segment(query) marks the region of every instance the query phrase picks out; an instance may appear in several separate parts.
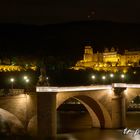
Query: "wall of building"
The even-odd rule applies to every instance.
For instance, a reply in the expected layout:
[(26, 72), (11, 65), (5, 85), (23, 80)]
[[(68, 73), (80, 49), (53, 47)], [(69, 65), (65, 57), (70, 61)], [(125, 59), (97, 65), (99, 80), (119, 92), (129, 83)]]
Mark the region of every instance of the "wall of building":
[[(93, 54), (93, 50), (91, 46), (86, 46), (85, 49), (83, 56), (84, 56), (84, 59), (77, 62), (74, 68), (74, 69), (78, 69), (79, 66), (79, 69), (83, 67), (84, 68), (89, 67), (97, 70), (98, 68), (96, 67), (100, 67), (101, 70), (101, 66), (104, 70), (104, 67), (123, 67), (128, 67), (132, 66), (135, 67), (139, 67), (140, 65), (140, 51), (127, 51), (125, 50), (124, 54), (119, 54), (117, 49), (116, 51), (115, 48), (112, 47), (111, 50), (110, 50), (106, 48), (103, 53), (98, 53), (100, 52), (94, 53)], [(110, 71), (109, 68), (108, 71)]]

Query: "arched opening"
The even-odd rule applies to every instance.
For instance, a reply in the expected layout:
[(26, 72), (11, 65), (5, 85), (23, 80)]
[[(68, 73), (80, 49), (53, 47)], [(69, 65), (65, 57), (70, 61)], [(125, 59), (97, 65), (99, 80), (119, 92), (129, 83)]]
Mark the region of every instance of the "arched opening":
[(128, 107), (128, 111), (140, 111), (140, 96), (138, 95), (136, 95), (129, 103)]
[(136, 96), (132, 96), (134, 97), (130, 99), (129, 100), (127, 107), (127, 112), (126, 116), (127, 124), (126, 122), (127, 126), (127, 127), (132, 128), (139, 128), (140, 126), (140, 118), (139, 120), (140, 116), (140, 96), (138, 95), (134, 95)]
[(19, 134), (17, 135), (21, 134), (24, 134), (24, 128), (22, 124), (18, 118), (16, 116), (5, 110), (0, 108), (0, 134), (7, 135)]
[[(65, 100), (57, 106), (58, 114), (60, 113), (60, 116), (65, 113), (78, 113), (82, 115), (85, 113), (86, 114), (88, 114), (88, 120), (90, 120), (90, 124), (89, 127), (107, 128), (111, 128), (111, 120), (109, 116), (100, 104), (96, 101), (90, 97), (89, 96), (81, 95), (77, 95), (79, 96), (74, 96), (69, 98), (65, 98), (67, 99)], [(75, 121), (76, 121), (76, 117), (74, 117), (75, 120), (73, 121), (76, 123), (71, 123), (70, 125), (74, 124), (75, 126), (76, 124), (78, 125)], [(63, 119), (64, 121), (67, 118), (66, 122), (68, 120), (68, 116), (70, 116), (70, 114)], [(60, 128), (60, 123), (61, 121), (59, 117), (58, 119), (59, 123), (58, 125)], [(77, 118), (79, 117), (79, 119), (81, 118), (77, 114)], [(109, 124), (106, 123), (107, 119), (109, 123)], [(64, 124), (65, 124), (69, 125), (65, 122)], [(73, 117), (69, 118), (71, 119)]]
[[(92, 119), (89, 112), (93, 112), (88, 106), (81, 101), (76, 98), (70, 98), (64, 102), (58, 107), (57, 112), (57, 120), (58, 132), (65, 132), (77, 130), (81, 129), (85, 129), (93, 127), (93, 125)], [(94, 124), (95, 127), (100, 127), (99, 121), (97, 117), (94, 112), (94, 123), (96, 122), (96, 124)], [(88, 111), (87, 109), (88, 107)]]
[[(64, 124), (68, 129), (67, 125), (72, 126), (74, 125), (78, 128), (76, 129), (87, 128), (95, 127), (102, 128), (112, 128), (112, 121), (109, 112), (97, 99), (93, 99), (93, 97), (87, 95), (83, 95), (83, 93), (76, 95), (72, 93), (61, 93), (57, 94), (56, 102), (57, 116), (57, 126), (59, 131), (57, 132), (63, 131), (59, 130), (63, 127), (62, 125)], [(28, 131), (29, 133), (34, 135), (36, 131), (37, 127), (37, 118), (35, 115), (29, 122), (28, 127)], [(82, 127), (78, 124), (81, 120), (82, 122), (84, 118), (86, 121)], [(67, 113), (68, 114), (64, 114), (65, 112), (63, 111), (70, 111), (65, 113)], [(60, 113), (62, 114), (57, 114)], [(61, 116), (64, 115), (66, 116)], [(65, 128), (64, 129), (67, 131)], [(86, 128), (85, 126), (86, 124)], [(69, 120), (70, 119), (72, 120)]]

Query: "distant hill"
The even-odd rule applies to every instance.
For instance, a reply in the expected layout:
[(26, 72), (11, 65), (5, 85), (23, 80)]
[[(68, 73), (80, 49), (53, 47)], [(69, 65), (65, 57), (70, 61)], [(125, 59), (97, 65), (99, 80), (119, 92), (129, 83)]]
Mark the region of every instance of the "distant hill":
[(35, 55), (40, 56), (45, 55), (60, 56), (67, 57), (71, 59), (79, 59), (82, 57), (84, 45), (89, 44), (93, 46), (93, 51), (102, 51), (106, 47), (110, 48), (113, 46), (119, 50), (130, 49), (140, 49), (140, 24), (124, 23), (117, 23), (106, 21), (82, 21), (80, 22), (76, 22), (57, 24), (48, 25), (40, 26), (31, 25), (13, 24), (0, 24), (0, 55), (4, 56), (23, 55)]

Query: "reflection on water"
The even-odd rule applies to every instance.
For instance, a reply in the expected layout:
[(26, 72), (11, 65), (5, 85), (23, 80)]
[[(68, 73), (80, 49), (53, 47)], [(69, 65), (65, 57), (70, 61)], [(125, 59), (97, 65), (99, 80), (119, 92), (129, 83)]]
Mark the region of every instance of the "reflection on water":
[(106, 130), (94, 129), (90, 129), (88, 130), (80, 131), (72, 133), (62, 134), (58, 135), (58, 140), (98, 140), (96, 139), (101, 140), (121, 140), (121, 139), (125, 140), (129, 140), (129, 138), (125, 137), (127, 136), (122, 135), (122, 131), (120, 130)]
[[(57, 139), (60, 140), (140, 140), (140, 134), (139, 134), (135, 136), (130, 135), (132, 134), (128, 135), (124, 135), (123, 133), (123, 129), (101, 129), (92, 128), (88, 129), (84, 129), (79, 131), (80, 130), (76, 131), (77, 130), (70, 132), (72, 133), (64, 133), (58, 134), (58, 135)], [(136, 128), (140, 128), (140, 112), (131, 112), (127, 113), (127, 128), (131, 128), (132, 129)]]
[(56, 139), (61, 140), (140, 140), (140, 135), (138, 135), (134, 137), (128, 135), (124, 135), (122, 134), (123, 130), (113, 130), (109, 129), (111, 130), (107, 129), (109, 130), (93, 129), (86, 129), (88, 130), (79, 131), (71, 133), (59, 134), (58, 133), (58, 138)]
[(140, 111), (138, 112), (130, 112), (126, 114), (127, 122), (127, 127), (130, 128), (140, 128)]

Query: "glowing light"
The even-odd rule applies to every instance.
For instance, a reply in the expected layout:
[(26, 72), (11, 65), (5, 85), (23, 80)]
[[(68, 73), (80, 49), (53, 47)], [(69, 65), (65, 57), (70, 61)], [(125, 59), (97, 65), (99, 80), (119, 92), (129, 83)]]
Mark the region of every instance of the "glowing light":
[(29, 78), (26, 76), (23, 77), (25, 81), (26, 80)]
[(24, 80), (27, 82), (25, 83), (29, 83), (30, 80), (28, 79)]
[(105, 80), (106, 78), (106, 76), (102, 76), (102, 79)]
[(125, 77), (125, 75), (123, 74), (121, 74), (121, 78), (124, 79)]
[[(4, 72), (13, 71), (24, 71), (25, 69), (23, 67), (13, 64), (11, 65), (0, 65), (0, 72)], [(26, 67), (26, 71), (28, 69), (30, 69), (36, 71), (37, 67), (36, 66), (32, 66), (30, 67)]]
[(114, 74), (110, 74), (110, 77), (113, 78), (114, 76)]
[(123, 73), (127, 73), (127, 71), (129, 70), (125, 69), (124, 68)]
[(92, 75), (91, 78), (94, 79), (96, 78), (95, 75)]
[(136, 74), (138, 72), (134, 71), (133, 74)]
[(12, 78), (9, 80), (13, 83), (15, 80), (16, 79)]

